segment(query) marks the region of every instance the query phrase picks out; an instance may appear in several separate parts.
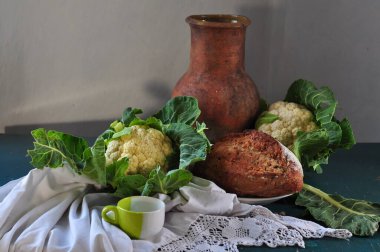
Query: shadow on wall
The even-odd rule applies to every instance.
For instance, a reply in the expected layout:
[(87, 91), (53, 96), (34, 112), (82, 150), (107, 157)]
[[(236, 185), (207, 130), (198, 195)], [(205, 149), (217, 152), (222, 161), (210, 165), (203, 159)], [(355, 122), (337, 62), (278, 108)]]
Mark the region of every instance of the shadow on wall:
[(22, 125), (5, 126), (5, 134), (13, 134), (20, 135), (29, 134), (33, 129), (40, 128), (44, 128), (50, 130), (55, 130), (64, 132), (75, 136), (86, 137), (96, 137), (106, 130), (110, 123), (115, 119), (106, 120), (77, 122), (53, 123), (30, 124)]
[[(40, 128), (44, 128), (50, 130), (55, 130), (63, 132), (77, 136), (86, 137), (96, 137), (106, 130), (109, 126), (111, 122), (117, 119), (118, 118), (113, 119), (101, 120), (85, 121), (73, 122), (51, 123), (40, 123), (20, 125), (15, 125), (5, 126), (5, 134), (11, 134), (20, 135), (29, 134), (33, 129)], [(149, 107), (144, 110), (144, 114), (140, 117), (145, 118), (155, 113), (170, 99), (171, 95), (171, 91), (169, 87), (161, 83), (151, 81), (145, 84), (146, 91), (154, 102), (161, 105), (154, 107)]]
[(172, 91), (169, 85), (164, 83), (165, 82), (156, 81), (152, 80), (145, 83), (144, 88), (146, 93), (148, 97), (154, 101), (154, 104), (158, 104), (155, 106), (151, 106), (144, 109), (144, 113), (143, 115), (147, 117), (150, 116), (155, 113), (164, 106), (164, 105), (171, 97), (171, 93)]
[(269, 1), (264, 1), (256, 5), (243, 5), (238, 8), (239, 14), (246, 16), (251, 19), (252, 23), (247, 29), (246, 40), (245, 66), (247, 72), (253, 79), (259, 91), (261, 97), (266, 98), (272, 91), (272, 76), (274, 73), (276, 62), (271, 62), (272, 56), (276, 55), (278, 48), (282, 47), (283, 39), (283, 24), (277, 24), (281, 22), (284, 14), (284, 3)]

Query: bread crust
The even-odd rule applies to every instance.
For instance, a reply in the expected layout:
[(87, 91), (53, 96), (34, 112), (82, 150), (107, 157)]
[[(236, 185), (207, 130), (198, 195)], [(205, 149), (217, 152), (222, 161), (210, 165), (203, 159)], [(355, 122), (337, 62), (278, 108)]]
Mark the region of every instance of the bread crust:
[(211, 152), (205, 161), (200, 163), (195, 169), (195, 174), (213, 181), (228, 192), (235, 193), (240, 196), (273, 197), (298, 192), (302, 189), (303, 183), (303, 176), (302, 167), (298, 160), (293, 153), (273, 138), (265, 133), (254, 130), (250, 130), (244, 132), (231, 134), (225, 137), (213, 145)]

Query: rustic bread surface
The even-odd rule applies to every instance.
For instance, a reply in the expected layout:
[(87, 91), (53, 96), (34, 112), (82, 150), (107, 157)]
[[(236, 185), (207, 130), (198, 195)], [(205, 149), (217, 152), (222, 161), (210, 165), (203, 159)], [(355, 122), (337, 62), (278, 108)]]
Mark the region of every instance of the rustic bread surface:
[(228, 192), (235, 193), (240, 196), (273, 197), (298, 192), (302, 189), (303, 181), (303, 176), (302, 167), (300, 163), (293, 153), (273, 138), (265, 133), (252, 130), (241, 133), (231, 134), (225, 137), (213, 145), (211, 152), (208, 156), (206, 161), (199, 164), (195, 169), (195, 174), (206, 178), (213, 181)]

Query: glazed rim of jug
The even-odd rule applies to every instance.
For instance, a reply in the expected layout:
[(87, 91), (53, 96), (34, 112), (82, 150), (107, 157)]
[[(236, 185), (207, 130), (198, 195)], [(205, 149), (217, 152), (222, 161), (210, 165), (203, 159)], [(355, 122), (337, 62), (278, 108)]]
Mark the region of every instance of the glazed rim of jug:
[(240, 15), (217, 14), (205, 14), (203, 15), (192, 15), (187, 17), (186, 20), (187, 23), (192, 24), (203, 26), (214, 27), (240, 27), (245, 26), (243, 27), (249, 26), (251, 22), (250, 19), (244, 16)]

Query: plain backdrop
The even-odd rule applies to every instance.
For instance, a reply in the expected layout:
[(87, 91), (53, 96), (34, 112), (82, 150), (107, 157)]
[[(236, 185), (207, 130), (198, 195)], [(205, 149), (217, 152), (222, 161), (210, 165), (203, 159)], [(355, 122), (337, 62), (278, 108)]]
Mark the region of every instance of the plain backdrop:
[(359, 142), (380, 142), (380, 136), (380, 41), (380, 0), (314, 0), (194, 0), (190, 1), (170, 0), (78, 0), (74, 1), (58, 0), (0, 0), (0, 133), (22, 133), (41, 125), (68, 131), (85, 136), (100, 133), (112, 119), (117, 118), (126, 106), (142, 108), (148, 114), (154, 112), (170, 98), (171, 90), (189, 65), (190, 31), (185, 19), (188, 15), (211, 13), (242, 14), (253, 20), (247, 31), (246, 48), (246, 69), (256, 83), (262, 97), (271, 102), (284, 98), (287, 88), (295, 79), (302, 78), (313, 81), (319, 86), (328, 85), (334, 91), (339, 102), (338, 117), (349, 117)]

